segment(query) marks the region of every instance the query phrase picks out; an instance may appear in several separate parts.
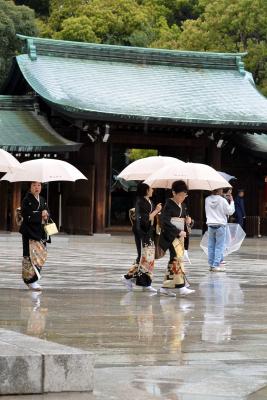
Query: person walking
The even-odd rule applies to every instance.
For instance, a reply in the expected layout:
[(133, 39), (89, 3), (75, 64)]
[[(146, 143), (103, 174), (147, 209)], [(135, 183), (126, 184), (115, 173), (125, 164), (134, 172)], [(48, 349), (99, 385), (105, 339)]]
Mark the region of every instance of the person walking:
[(163, 209), (160, 202), (155, 208), (150, 199), (153, 194), (153, 189), (144, 183), (139, 183), (137, 190), (137, 199), (135, 207), (135, 218), (133, 226), (133, 230), (137, 251), (137, 257), (136, 262), (122, 278), (123, 282), (130, 291), (133, 287), (133, 281), (138, 286), (143, 287), (143, 290), (152, 291), (156, 292), (156, 289), (151, 286), (155, 259), (154, 232), (154, 217)]
[(48, 219), (49, 213), (46, 201), (40, 194), (42, 187), (41, 182), (31, 182), (29, 191), (23, 199), (21, 207), (21, 213), (23, 220), (19, 230), (22, 235), (23, 252), (22, 271), (22, 276), (23, 280), (28, 287), (33, 290), (41, 290), (41, 287), (39, 283), (41, 276), (41, 270), (47, 256), (46, 245), (47, 236), (44, 230), (44, 224)]
[(187, 288), (183, 262), (184, 256), (184, 238), (186, 237), (185, 224), (191, 224), (191, 218), (187, 216), (186, 206), (183, 203), (187, 195), (188, 189), (184, 181), (175, 181), (172, 185), (172, 198), (167, 200), (162, 212), (161, 219), (161, 233), (159, 243), (161, 248), (165, 251), (169, 248), (170, 258), (162, 286), (160, 289), (159, 294), (169, 296), (176, 296), (176, 293), (171, 289), (176, 289), (180, 295), (184, 296), (192, 293), (196, 291)]
[(231, 194), (229, 197), (230, 205), (228, 202), (223, 196), (223, 189), (217, 189), (212, 192), (212, 194), (206, 198), (205, 203), (205, 209), (207, 221), (208, 231), (208, 262), (210, 267), (210, 271), (215, 272), (224, 272), (226, 268), (222, 265), (220, 265), (223, 255), (225, 243), (226, 228), (227, 222), (227, 218), (234, 213), (235, 209), (234, 202)]
[(244, 225), (244, 220), (246, 217), (244, 201), (244, 196), (245, 194), (244, 189), (240, 189), (239, 188), (238, 193), (235, 199), (235, 211), (236, 221), (243, 229)]

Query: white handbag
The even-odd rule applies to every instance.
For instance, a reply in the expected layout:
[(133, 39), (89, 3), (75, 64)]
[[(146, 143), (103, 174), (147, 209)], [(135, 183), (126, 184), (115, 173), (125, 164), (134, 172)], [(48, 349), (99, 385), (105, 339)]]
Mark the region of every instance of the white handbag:
[(51, 236), (56, 234), (58, 233), (58, 229), (56, 225), (50, 217), (51, 222), (52, 221), (51, 223), (47, 223), (44, 225), (44, 229), (47, 234), (47, 235)]
[(184, 231), (185, 227), (185, 220), (184, 218), (176, 217), (172, 217), (170, 221), (175, 227), (181, 231)]

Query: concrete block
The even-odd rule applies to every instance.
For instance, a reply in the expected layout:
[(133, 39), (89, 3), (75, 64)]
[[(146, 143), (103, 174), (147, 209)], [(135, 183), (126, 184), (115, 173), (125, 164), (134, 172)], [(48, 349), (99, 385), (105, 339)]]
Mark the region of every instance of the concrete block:
[(13, 345), (7, 344), (9, 343), (0, 342), (0, 395), (9, 394), (27, 394), (42, 393), (43, 389), (42, 378), (42, 357), (40, 354), (36, 354), (28, 350), (25, 350)]
[[(11, 331), (0, 329), (0, 352), (2, 360), (0, 356), (0, 394), (14, 394), (55, 392), (74, 391), (92, 391), (94, 379), (94, 365), (95, 357), (93, 353), (88, 352), (71, 347), (62, 345)], [(17, 384), (12, 392), (12, 384), (7, 382), (14, 382), (17, 380)], [(8, 370), (9, 380), (7, 381), (4, 369)], [(26, 377), (18, 380), (18, 374)], [(1, 352), (2, 348), (6, 348), (6, 352)], [(20, 355), (20, 361), (16, 360)], [(36, 373), (32, 375), (34, 369)], [(1, 376), (1, 370), (3, 371)]]
[(44, 392), (52, 392), (75, 391), (93, 391), (93, 386), (94, 370), (92, 362), (92, 355), (81, 353), (75, 354), (45, 355), (44, 374)]

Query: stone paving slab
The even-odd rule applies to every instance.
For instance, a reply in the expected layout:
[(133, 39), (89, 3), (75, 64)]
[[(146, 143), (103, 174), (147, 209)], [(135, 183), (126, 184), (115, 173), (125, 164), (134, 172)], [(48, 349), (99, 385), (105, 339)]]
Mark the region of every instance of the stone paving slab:
[(93, 391), (93, 386), (94, 354), (81, 350), (36, 338), (12, 331), (0, 329), (0, 394), (13, 394), (36, 393), (58, 392), (71, 391)]
[[(54, 240), (48, 249), (49, 253), (42, 280), (43, 292), (35, 295), (27, 290), (20, 277), (21, 242), (0, 242), (0, 297), (0, 327), (93, 352), (97, 355), (94, 392), (85, 394), (67, 393), (63, 400), (120, 400), (124, 399), (153, 400), (267, 400), (267, 354), (266, 349), (267, 325), (266, 321), (267, 309), (266, 297), (267, 287), (267, 239), (246, 239), (240, 251), (227, 257), (227, 272), (223, 274), (213, 274), (208, 271), (207, 260), (200, 248), (198, 239), (192, 238), (189, 253), (192, 263), (186, 265), (192, 288), (197, 291), (189, 298), (165, 298), (136, 289), (128, 293), (120, 281), (120, 276), (125, 272), (135, 257), (135, 248), (128, 236), (124, 238), (92, 242), (69, 236), (68, 241)], [(153, 284), (156, 288), (160, 287), (168, 259), (168, 255), (156, 262)], [(61, 393), (41, 395), (32, 395), (26, 400), (60, 400)], [(24, 399), (20, 395), (16, 400)]]

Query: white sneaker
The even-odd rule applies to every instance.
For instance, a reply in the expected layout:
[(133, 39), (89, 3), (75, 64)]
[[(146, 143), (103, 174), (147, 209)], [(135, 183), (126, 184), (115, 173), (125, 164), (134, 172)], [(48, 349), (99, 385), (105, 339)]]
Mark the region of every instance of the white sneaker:
[(42, 289), (40, 285), (37, 281), (29, 284), (28, 283), (28, 287), (32, 290), (41, 291), (41, 289)]
[(176, 294), (169, 289), (165, 288), (162, 288), (162, 286), (159, 290), (159, 294), (162, 295), (172, 297), (176, 297)]
[(157, 292), (157, 289), (156, 289), (151, 286), (146, 286), (148, 287), (143, 287), (143, 291)]
[(121, 280), (128, 290), (132, 290), (133, 288), (133, 284), (131, 279), (127, 279), (123, 276), (122, 275)]
[(210, 271), (213, 272), (225, 272), (226, 270), (226, 268), (225, 267), (220, 265), (221, 266), (214, 266), (210, 267)]
[(179, 295), (184, 296), (188, 295), (195, 292), (195, 290), (191, 289), (186, 288), (188, 287), (181, 287), (183, 288), (179, 288), (178, 291)]

